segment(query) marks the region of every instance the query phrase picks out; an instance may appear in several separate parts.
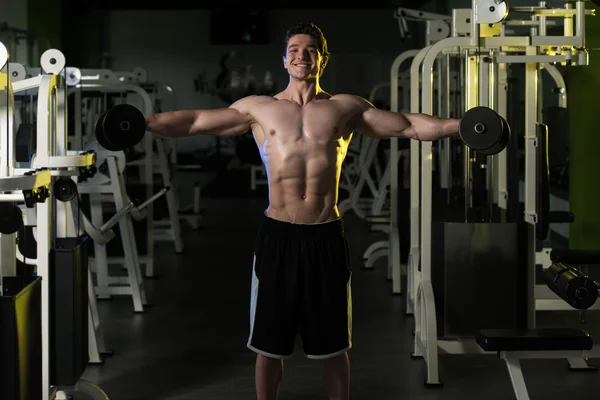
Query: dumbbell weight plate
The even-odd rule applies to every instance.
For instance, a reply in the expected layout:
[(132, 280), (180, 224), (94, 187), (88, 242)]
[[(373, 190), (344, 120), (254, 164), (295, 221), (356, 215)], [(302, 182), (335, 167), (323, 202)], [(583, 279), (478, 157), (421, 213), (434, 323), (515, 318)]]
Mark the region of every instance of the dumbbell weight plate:
[(504, 134), (503, 129), (503, 119), (494, 111), (487, 107), (473, 107), (466, 112), (460, 121), (459, 132), (462, 141), (470, 148), (477, 152), (488, 155), (493, 155), (495, 150), (495, 146), (500, 142)]
[(143, 139), (146, 129), (146, 124), (144, 116), (136, 107), (128, 104), (120, 104), (108, 110), (102, 120), (102, 129), (106, 136), (107, 140), (114, 147), (106, 149), (115, 151), (122, 150), (133, 147)]
[(95, 125), (96, 139), (99, 145), (103, 148), (112, 151), (119, 151), (120, 149), (114, 145), (109, 141), (107, 133), (104, 131), (103, 127), (104, 119), (106, 115), (106, 111), (100, 115), (100, 116)]
[(507, 146), (510, 139), (511, 131), (510, 126), (507, 122), (503, 117), (499, 116), (502, 122), (502, 134), (499, 141), (494, 145), (485, 151), (485, 155), (494, 155), (499, 153), (504, 150)]

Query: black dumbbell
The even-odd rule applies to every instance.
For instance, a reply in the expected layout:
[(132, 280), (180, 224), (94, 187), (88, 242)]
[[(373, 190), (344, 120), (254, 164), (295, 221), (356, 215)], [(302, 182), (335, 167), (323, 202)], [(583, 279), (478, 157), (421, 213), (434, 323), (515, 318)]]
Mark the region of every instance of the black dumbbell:
[(134, 146), (142, 140), (146, 131), (146, 122), (143, 114), (134, 106), (127, 104), (120, 104), (102, 113), (95, 126), (95, 135), (99, 144), (106, 149), (112, 151), (121, 151)]
[(498, 153), (505, 149), (509, 141), (511, 132), (510, 127), (506, 120), (490, 108), (480, 106), (469, 109), (463, 116), (460, 121), (459, 132), (461, 138), (465, 145), (477, 152), (490, 156)]

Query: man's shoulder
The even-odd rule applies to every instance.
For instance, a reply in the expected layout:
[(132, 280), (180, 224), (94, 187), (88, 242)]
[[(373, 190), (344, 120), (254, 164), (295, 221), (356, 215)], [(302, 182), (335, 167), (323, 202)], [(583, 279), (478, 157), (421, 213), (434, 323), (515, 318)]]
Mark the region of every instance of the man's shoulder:
[(257, 107), (265, 104), (269, 102), (274, 102), (278, 100), (270, 96), (258, 95), (251, 95), (242, 98), (236, 101), (228, 107), (231, 108), (236, 109), (241, 112), (247, 113), (251, 113), (256, 111)]
[(248, 104), (262, 104), (270, 102), (274, 102), (278, 100), (277, 98), (271, 96), (263, 95), (250, 95), (238, 100), (238, 102), (242, 102)]
[(359, 96), (350, 94), (338, 94), (331, 96), (330, 100), (340, 102), (350, 107), (355, 110), (362, 110), (369, 107), (369, 103), (363, 98)]
[(358, 96), (351, 94), (343, 93), (339, 93), (341, 94), (335, 94), (330, 96), (329, 100), (355, 103), (359, 104), (365, 101)]

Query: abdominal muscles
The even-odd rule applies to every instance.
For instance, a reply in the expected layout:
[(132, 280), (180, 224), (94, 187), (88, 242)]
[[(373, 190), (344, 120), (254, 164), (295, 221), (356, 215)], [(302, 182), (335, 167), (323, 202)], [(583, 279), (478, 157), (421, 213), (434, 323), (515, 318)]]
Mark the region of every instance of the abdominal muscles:
[(269, 197), (270, 205), (267, 211), (269, 217), (280, 220), (297, 223), (316, 223), (325, 222), (340, 217), (336, 205), (337, 200), (338, 182), (343, 156), (340, 152), (337, 143), (319, 144), (306, 142), (300, 140), (294, 143), (287, 144), (285, 149), (280, 148), (272, 155), (263, 154), (269, 181)]

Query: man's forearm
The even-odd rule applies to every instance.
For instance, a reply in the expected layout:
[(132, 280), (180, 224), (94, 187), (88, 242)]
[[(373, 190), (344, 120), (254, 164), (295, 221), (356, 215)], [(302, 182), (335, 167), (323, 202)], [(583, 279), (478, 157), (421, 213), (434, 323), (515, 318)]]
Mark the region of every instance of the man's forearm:
[(459, 132), (460, 120), (451, 118), (441, 118), (439, 122), (440, 130), (441, 131), (437, 134), (441, 136), (440, 139), (456, 136)]
[(145, 115), (146, 125), (146, 129), (151, 132), (161, 135), (175, 138), (188, 136), (192, 133), (194, 124), (196, 118), (197, 112), (193, 110), (184, 110), (180, 111), (176, 111)]
[(406, 136), (415, 139), (422, 141), (431, 141), (438, 140), (454, 136), (458, 134), (460, 121), (452, 118), (441, 118), (425, 114), (405, 114), (405, 116), (411, 125), (406, 131)]

